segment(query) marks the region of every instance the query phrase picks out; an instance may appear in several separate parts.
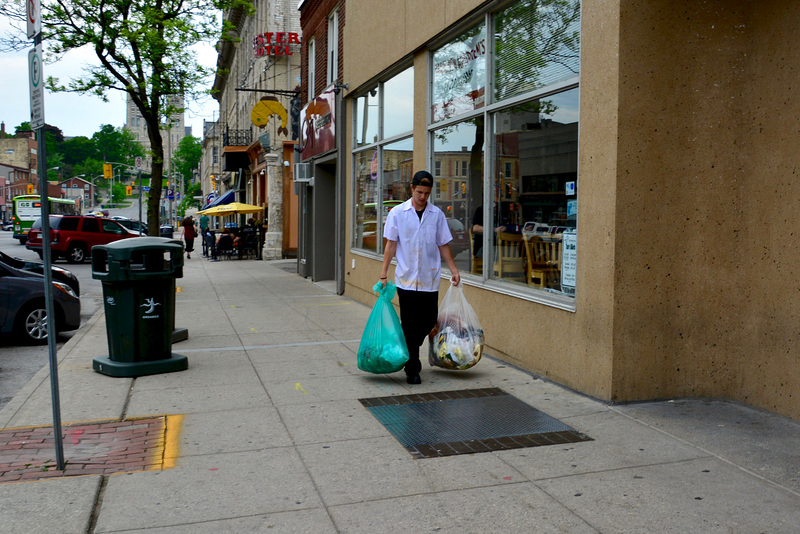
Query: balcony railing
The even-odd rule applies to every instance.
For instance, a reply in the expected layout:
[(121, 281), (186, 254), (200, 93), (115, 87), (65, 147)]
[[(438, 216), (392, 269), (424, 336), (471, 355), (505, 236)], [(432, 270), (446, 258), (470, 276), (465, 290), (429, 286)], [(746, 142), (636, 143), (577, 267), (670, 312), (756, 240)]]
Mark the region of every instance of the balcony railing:
[(251, 130), (239, 130), (231, 129), (226, 126), (223, 135), (223, 146), (249, 146), (252, 142)]

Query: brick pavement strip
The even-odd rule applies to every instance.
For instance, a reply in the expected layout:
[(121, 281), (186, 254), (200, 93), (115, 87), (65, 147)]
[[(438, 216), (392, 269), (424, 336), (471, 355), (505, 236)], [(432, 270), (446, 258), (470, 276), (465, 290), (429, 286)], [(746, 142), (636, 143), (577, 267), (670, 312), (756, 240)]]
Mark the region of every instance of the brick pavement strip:
[(48, 478), (97, 474), (106, 475), (151, 470), (163, 470), (172, 468), (178, 451), (172, 450), (165, 454), (166, 449), (177, 447), (182, 416), (155, 416), (144, 418), (66, 424), (62, 426), (65, 469), (61, 471), (57, 469), (55, 457), (55, 440), (52, 426), (13, 428), (0, 430), (0, 483), (28, 481)]

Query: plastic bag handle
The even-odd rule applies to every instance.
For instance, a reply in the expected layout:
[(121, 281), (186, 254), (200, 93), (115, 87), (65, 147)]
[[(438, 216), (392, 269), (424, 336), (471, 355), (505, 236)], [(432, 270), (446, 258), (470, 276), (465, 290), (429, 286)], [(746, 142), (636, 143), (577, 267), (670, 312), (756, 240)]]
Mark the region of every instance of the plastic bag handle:
[(397, 291), (396, 284), (392, 281), (388, 281), (385, 286), (380, 282), (376, 283), (372, 288), (375, 293), (381, 298), (391, 301), (394, 297)]

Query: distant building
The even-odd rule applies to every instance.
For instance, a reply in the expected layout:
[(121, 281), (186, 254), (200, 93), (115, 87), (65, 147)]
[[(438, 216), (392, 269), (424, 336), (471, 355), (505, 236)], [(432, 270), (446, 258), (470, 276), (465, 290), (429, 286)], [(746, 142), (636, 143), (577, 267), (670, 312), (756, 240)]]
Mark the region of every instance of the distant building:
[(219, 185), (221, 173), (221, 168), (220, 157), (222, 148), (219, 121), (203, 121), (202, 158), (200, 164), (200, 182), (205, 204), (211, 193), (217, 194), (219, 189)]
[(20, 132), (17, 137), (8, 137), (5, 130), (5, 123), (0, 123), (0, 165), (4, 166), (3, 175), (5, 179), (5, 191), (7, 198), (11, 199), (16, 196), (29, 193), (29, 184), (36, 193), (39, 187), (37, 142), (33, 131)]
[(80, 199), (83, 207), (84, 205), (87, 209), (95, 204), (93, 202), (95, 191), (95, 187), (91, 182), (78, 177), (74, 177), (63, 181), (59, 183), (63, 198)]
[[(143, 171), (147, 173), (152, 172), (152, 158), (148, 155), (151, 148), (150, 141), (147, 132), (147, 126), (144, 118), (128, 94), (126, 109), (126, 122), (124, 127), (134, 135), (135, 140), (141, 144), (145, 152)], [(171, 118), (172, 125), (170, 129), (163, 129), (164, 153), (164, 175), (170, 171), (172, 156), (183, 138), (193, 134), (190, 126), (185, 126), (185, 113), (176, 113)], [(173, 106), (183, 109), (184, 105), (184, 97), (177, 96), (172, 99)]]

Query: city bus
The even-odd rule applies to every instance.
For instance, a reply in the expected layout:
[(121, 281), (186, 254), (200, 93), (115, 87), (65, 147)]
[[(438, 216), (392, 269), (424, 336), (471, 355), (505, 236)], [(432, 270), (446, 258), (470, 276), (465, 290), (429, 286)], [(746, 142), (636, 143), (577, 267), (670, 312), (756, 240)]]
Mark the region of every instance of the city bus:
[[(27, 235), (35, 220), (41, 218), (41, 203), (39, 195), (22, 195), (13, 198), (12, 222), (13, 224), (13, 238), (19, 240), (24, 245), (27, 241)], [(49, 204), (49, 214), (80, 214), (80, 207), (76, 199), (56, 198), (48, 198)]]

